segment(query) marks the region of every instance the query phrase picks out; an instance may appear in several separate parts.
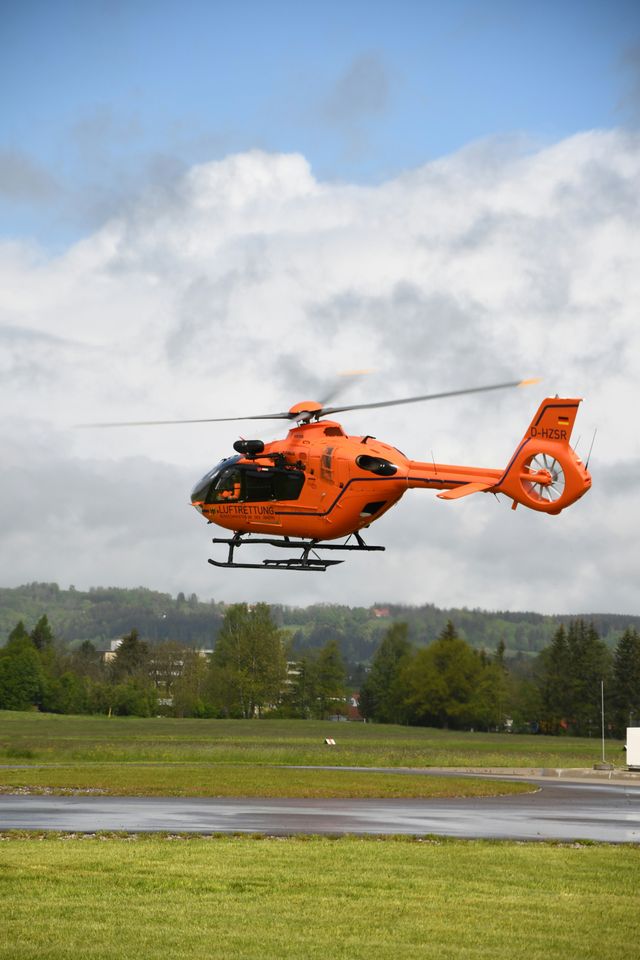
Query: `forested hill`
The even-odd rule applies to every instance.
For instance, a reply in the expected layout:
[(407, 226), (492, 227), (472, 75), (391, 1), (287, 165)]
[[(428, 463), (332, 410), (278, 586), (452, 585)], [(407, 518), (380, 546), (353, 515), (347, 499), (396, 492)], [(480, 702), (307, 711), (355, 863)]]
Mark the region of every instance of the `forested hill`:
[[(136, 627), (143, 639), (155, 642), (172, 639), (197, 648), (212, 648), (227, 608), (223, 602), (201, 602), (195, 594), (173, 596), (147, 589), (95, 588), (85, 592), (73, 589), (64, 590), (54, 583), (34, 583), (14, 588), (0, 588), (0, 644), (4, 643), (9, 633), (20, 619), (30, 631), (42, 615), (46, 614), (57, 637), (66, 643), (88, 640), (100, 647)], [(273, 619), (290, 634), (294, 650), (322, 646), (330, 639), (338, 639), (343, 655), (351, 662), (368, 661), (386, 629), (396, 621), (408, 622), (411, 640), (419, 646), (426, 645), (439, 635), (448, 620), (453, 622), (460, 636), (477, 648), (493, 651), (502, 639), (508, 653), (534, 654), (547, 645), (559, 623), (581, 615), (549, 616), (534, 613), (494, 612), (465, 609), (440, 609), (430, 604), (417, 607), (382, 603), (370, 608), (329, 605), (304, 607), (272, 606)], [(627, 626), (640, 627), (640, 617), (610, 614), (581, 614), (585, 619), (594, 623), (600, 635), (608, 644), (613, 645)]]

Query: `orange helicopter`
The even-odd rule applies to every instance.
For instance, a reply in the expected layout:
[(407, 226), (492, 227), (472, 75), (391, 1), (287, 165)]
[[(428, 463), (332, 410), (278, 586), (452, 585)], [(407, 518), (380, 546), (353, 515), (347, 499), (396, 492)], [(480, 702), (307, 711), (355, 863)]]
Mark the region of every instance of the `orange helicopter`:
[[(191, 504), (210, 522), (234, 532), (231, 538), (214, 538), (212, 543), (228, 545), (226, 561), (209, 560), (215, 567), (319, 571), (343, 561), (319, 556), (319, 550), (372, 551), (386, 548), (366, 544), (360, 533), (394, 506), (409, 488), (435, 489), (440, 499), (453, 500), (478, 492), (503, 493), (512, 500), (512, 510), (520, 504), (546, 514), (557, 514), (583, 496), (592, 485), (588, 470), (569, 443), (580, 399), (544, 398), (505, 469), (489, 469), (411, 460), (394, 447), (371, 436), (348, 436), (339, 423), (326, 417), (351, 410), (379, 408), (527, 385), (539, 380), (522, 380), (378, 403), (332, 406), (316, 401), (302, 401), (284, 412), (254, 416), (182, 421), (139, 421), (132, 425), (282, 419), (294, 422), (285, 439), (267, 443), (260, 440), (239, 440), (234, 443), (235, 455), (222, 460), (193, 487)], [(261, 563), (236, 563), (234, 555), (237, 548), (250, 543), (301, 551), (300, 556), (265, 560)]]

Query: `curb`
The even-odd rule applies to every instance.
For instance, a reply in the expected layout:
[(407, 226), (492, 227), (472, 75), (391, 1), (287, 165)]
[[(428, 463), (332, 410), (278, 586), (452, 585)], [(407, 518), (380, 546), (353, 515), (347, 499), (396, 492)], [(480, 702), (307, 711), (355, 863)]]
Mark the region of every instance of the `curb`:
[(640, 771), (624, 769), (598, 770), (591, 768), (508, 768), (494, 767), (452, 768), (430, 768), (433, 772), (452, 773), (459, 773), (516, 778), (552, 779), (606, 781), (626, 782), (640, 785)]

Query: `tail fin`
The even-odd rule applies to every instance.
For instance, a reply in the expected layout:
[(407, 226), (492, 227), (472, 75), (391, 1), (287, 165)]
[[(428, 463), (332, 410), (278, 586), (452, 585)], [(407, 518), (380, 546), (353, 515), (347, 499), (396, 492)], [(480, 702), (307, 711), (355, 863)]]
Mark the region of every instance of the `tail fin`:
[(581, 399), (562, 399), (557, 398), (548, 398), (543, 401), (528, 427), (523, 439), (550, 440), (568, 443), (570, 439), (578, 409)]
[(514, 510), (519, 502), (532, 509), (552, 514), (556, 514), (580, 498), (591, 486), (591, 477), (582, 462), (571, 448), (569, 443), (579, 405), (580, 399), (555, 398), (545, 398), (539, 407), (503, 475), (492, 489), (494, 493), (501, 492), (512, 498)]

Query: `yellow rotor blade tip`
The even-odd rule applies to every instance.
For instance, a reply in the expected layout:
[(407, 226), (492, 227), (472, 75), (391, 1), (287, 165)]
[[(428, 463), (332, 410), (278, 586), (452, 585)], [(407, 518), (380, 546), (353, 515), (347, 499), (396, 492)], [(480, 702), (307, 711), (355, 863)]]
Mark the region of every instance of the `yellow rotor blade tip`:
[(535, 378), (524, 379), (517, 385), (521, 387), (523, 386), (527, 386), (536, 384), (542, 381), (543, 378), (539, 377)]

